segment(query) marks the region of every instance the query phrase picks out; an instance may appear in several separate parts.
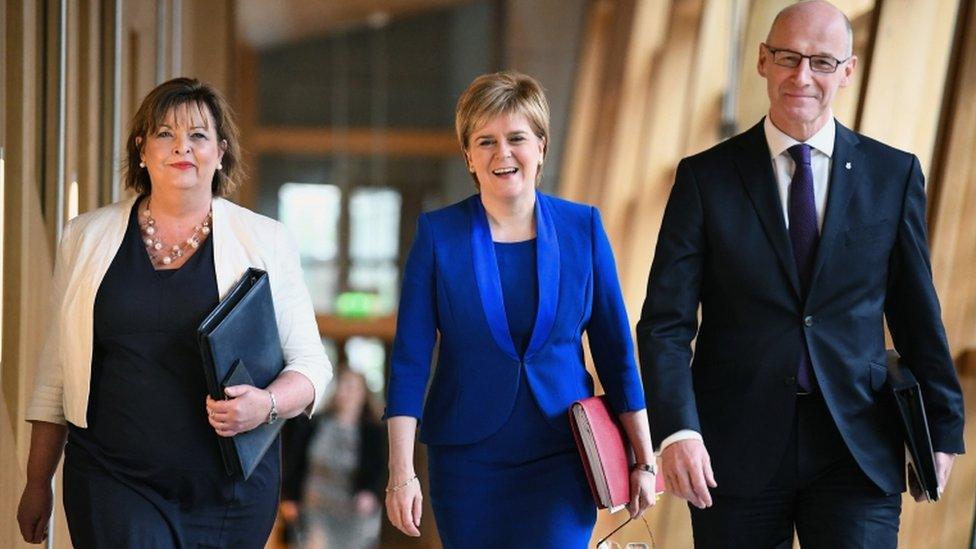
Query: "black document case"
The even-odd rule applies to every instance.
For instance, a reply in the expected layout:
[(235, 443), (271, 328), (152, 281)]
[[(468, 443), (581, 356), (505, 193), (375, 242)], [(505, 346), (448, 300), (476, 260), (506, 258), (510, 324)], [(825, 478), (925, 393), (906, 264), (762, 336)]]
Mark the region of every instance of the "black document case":
[[(212, 399), (225, 399), (224, 387), (244, 383), (251, 384), (259, 388), (265, 388), (277, 377), (285, 366), (267, 272), (251, 267), (199, 326), (198, 335), (208, 390)], [(284, 422), (278, 421), (270, 425), (264, 423), (252, 430), (229, 438), (217, 437), (228, 475), (237, 475), (247, 479), (277, 437)]]
[(903, 430), (908, 460), (908, 483), (915, 482), (930, 501), (937, 501), (939, 496), (933, 449), (920, 386), (914, 375), (906, 365), (902, 364), (898, 355), (894, 351), (888, 350), (888, 382), (891, 388)]

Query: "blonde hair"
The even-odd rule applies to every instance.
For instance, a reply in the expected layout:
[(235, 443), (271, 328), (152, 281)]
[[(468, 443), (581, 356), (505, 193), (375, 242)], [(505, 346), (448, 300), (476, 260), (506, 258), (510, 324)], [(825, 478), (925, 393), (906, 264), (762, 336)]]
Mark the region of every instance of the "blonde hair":
[[(490, 119), (501, 115), (519, 114), (525, 117), (536, 136), (543, 140), (543, 160), (547, 152), (549, 141), (549, 129), (550, 107), (543, 88), (539, 82), (530, 76), (514, 71), (507, 71), (482, 75), (476, 78), (461, 95), (457, 103), (455, 122), (457, 137), (464, 156), (467, 151), (471, 134)], [(541, 163), (536, 178), (536, 185), (541, 181), (542, 169)], [(476, 188), (481, 189), (476, 174), (472, 173)]]
[[(217, 143), (226, 142), (226, 148), (221, 161), (222, 169), (215, 171), (211, 185), (213, 196), (226, 197), (234, 191), (244, 176), (238, 130), (230, 106), (218, 91), (210, 85), (191, 78), (174, 78), (157, 86), (147, 94), (133, 118), (126, 144), (123, 172), (124, 187), (135, 190), (139, 194), (150, 194), (152, 186), (148, 171), (139, 168), (141, 148), (145, 145), (147, 137), (165, 123), (166, 116), (179, 107), (196, 108), (203, 116), (208, 110), (214, 121)], [(137, 144), (137, 138), (142, 140)]]

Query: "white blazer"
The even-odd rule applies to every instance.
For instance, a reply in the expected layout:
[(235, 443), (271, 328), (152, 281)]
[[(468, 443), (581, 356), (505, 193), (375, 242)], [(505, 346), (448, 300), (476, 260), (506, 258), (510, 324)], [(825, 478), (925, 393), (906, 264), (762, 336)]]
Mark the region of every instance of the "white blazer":
[[(87, 429), (87, 411), (90, 384), (93, 340), (93, 307), (97, 291), (122, 242), (136, 196), (73, 218), (66, 225), (57, 251), (54, 272), (50, 323), (33, 394), (26, 411), (26, 419), (64, 424), (68, 422)], [(304, 282), (297, 247), (282, 224), (220, 198), (214, 198), (212, 208), (212, 232), (214, 260), (218, 290), (221, 300), (250, 266), (268, 271), (281, 343), (286, 363), (284, 371), (295, 371), (307, 377), (314, 387), (314, 401), (305, 411), (310, 415), (319, 408), (325, 388), (332, 376), (332, 368), (322, 345), (308, 291)]]

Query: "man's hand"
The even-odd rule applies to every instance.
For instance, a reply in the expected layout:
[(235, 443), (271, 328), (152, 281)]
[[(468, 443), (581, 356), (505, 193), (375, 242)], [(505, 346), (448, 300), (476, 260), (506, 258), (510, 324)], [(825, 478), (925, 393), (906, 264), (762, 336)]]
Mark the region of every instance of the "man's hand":
[[(941, 496), (947, 485), (956, 454), (935, 452), (934, 455), (936, 474), (938, 485), (938, 494)], [(916, 473), (913, 471), (908, 474), (908, 483), (909, 493), (916, 502), (923, 502), (928, 500), (926, 493), (921, 486), (921, 482), (917, 477)]]
[(712, 499), (708, 489), (717, 487), (711, 466), (709, 455), (703, 443), (698, 440), (688, 439), (669, 444), (661, 455), (662, 461), (662, 473), (664, 477), (666, 490), (688, 501), (700, 509), (712, 506)]

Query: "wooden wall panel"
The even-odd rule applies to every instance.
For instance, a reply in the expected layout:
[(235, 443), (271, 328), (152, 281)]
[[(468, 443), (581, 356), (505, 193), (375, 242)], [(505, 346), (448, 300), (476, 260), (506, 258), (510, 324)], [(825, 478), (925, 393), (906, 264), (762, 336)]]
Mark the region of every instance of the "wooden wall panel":
[[(705, 2), (701, 0), (687, 0), (673, 3), (667, 26), (667, 33), (645, 94), (648, 98), (648, 111), (643, 134), (631, 138), (638, 143), (639, 156), (635, 157), (636, 166), (631, 171), (636, 187), (633, 200), (618, 206), (621, 213), (619, 224), (607, 226), (612, 242), (618, 242), (621, 284), (627, 305), (635, 324), (641, 307), (658, 231), (673, 181), (674, 169), (680, 159), (687, 154), (686, 140), (689, 133), (688, 127), (693, 117), (691, 100), (695, 95), (692, 68), (702, 60), (695, 56), (698, 45), (699, 31)], [(701, 37), (707, 40), (711, 38), (702, 32)]]
[(164, 37), (157, 36), (157, 0), (127, 0), (122, 3), (122, 45), (121, 58), (123, 77), (121, 109), (123, 132), (122, 145), (124, 149), (124, 139), (128, 134), (130, 122), (145, 94), (157, 84), (156, 72), (156, 42)]
[(559, 193), (569, 198), (595, 204), (599, 203), (604, 186), (611, 185), (607, 181), (608, 160), (613, 148), (612, 134), (617, 122), (617, 115), (624, 110), (619, 101), (624, 80), (626, 52), (632, 36), (637, 31), (633, 21), (639, 2), (632, 0), (597, 0), (592, 4), (585, 32), (582, 59), (566, 147)]
[(885, 0), (879, 4), (879, 21), (871, 57), (871, 66), (861, 107), (862, 111), (858, 131), (895, 147), (915, 153), (919, 158), (924, 171), (928, 173), (935, 143), (959, 0), (932, 0), (925, 2), (910, 0)]
[(226, 95), (230, 95), (233, 81), (235, 21), (233, 0), (212, 0), (203, 2), (182, 0), (182, 33), (180, 31), (182, 59), (180, 65), (181, 70), (172, 75), (193, 77), (212, 84)]
[[(47, 22), (41, 1), (5, 1), (4, 31), (6, 68), (4, 114), (5, 180), (3, 201), (6, 208), (3, 236), (4, 271), (3, 314), (10, 321), (3, 324), (2, 388), (4, 409), (0, 416), (0, 444), (4, 449), (0, 471), (0, 511), (4, 512), (0, 527), (0, 547), (25, 547), (14, 519), (19, 496), (26, 478), (26, 453), (30, 428), (23, 420), (27, 397), (33, 388), (34, 369), (45, 330), (37, 328), (43, 326), (52, 260), (49, 235), (41, 214), (40, 182), (45, 154), (39, 145), (46, 126), (39, 114), (42, 108), (46, 56), (39, 45)], [(63, 513), (59, 513), (56, 529), (64, 527)]]
[(625, 230), (629, 208), (640, 189), (642, 160), (647, 154), (645, 133), (649, 130), (651, 97), (647, 90), (654, 84), (655, 68), (660, 61), (660, 49), (665, 38), (671, 2), (660, 0), (641, 0), (636, 3), (632, 23), (633, 27), (627, 47), (622, 54), (624, 58), (619, 94), (615, 99), (618, 106), (606, 142), (609, 148), (606, 169), (603, 173), (594, 175), (591, 179), (591, 184), (600, 189), (599, 199), (607, 232), (612, 243), (622, 242), (619, 238)]
[(954, 356), (958, 357), (968, 349), (976, 348), (976, 277), (972, 276), (976, 268), (976, 150), (976, 2), (969, 0), (967, 20), (961, 28), (961, 38), (956, 56), (959, 65), (954, 68), (955, 76), (952, 103), (947, 105), (946, 128), (943, 150), (937, 152), (938, 166), (933, 168), (933, 179), (930, 183), (930, 239), (933, 273), (943, 309), (943, 317)]
[(101, 107), (103, 94), (102, 63), (101, 54), (104, 48), (101, 25), (103, 12), (101, 2), (94, 0), (87, 0), (79, 3), (78, 24), (78, 50), (77, 57), (79, 82), (77, 96), (78, 113), (77, 118), (77, 134), (79, 152), (78, 161), (74, 169), (79, 186), (78, 212), (82, 213), (98, 207), (100, 190), (103, 184), (102, 177), (102, 153), (111, 145), (101, 140), (102, 116)]

